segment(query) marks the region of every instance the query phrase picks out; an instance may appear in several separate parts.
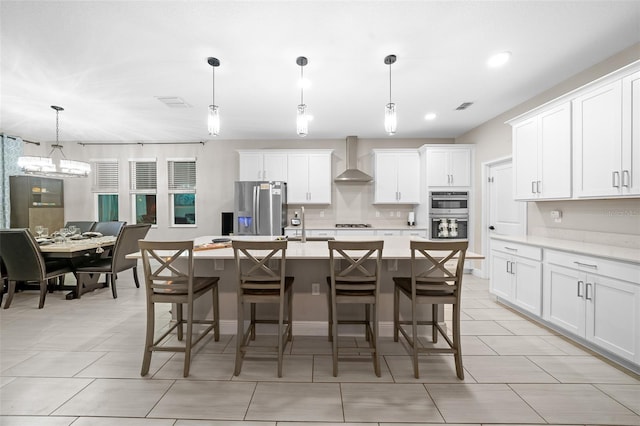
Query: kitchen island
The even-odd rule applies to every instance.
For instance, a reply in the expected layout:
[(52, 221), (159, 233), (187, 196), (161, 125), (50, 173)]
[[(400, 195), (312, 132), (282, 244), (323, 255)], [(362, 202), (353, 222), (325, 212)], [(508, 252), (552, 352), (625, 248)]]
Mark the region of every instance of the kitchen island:
[[(311, 335), (327, 335), (327, 291), (326, 278), (329, 274), (329, 256), (328, 243), (324, 241), (291, 242), (287, 249), (287, 275), (295, 276), (293, 310), (294, 334)], [(380, 320), (380, 335), (392, 335), (393, 301), (393, 276), (410, 276), (410, 251), (409, 246), (411, 239), (424, 240), (414, 236), (372, 236), (352, 237), (347, 236), (335, 238), (342, 240), (384, 240), (383, 258), (379, 316)], [(235, 334), (236, 304), (236, 274), (232, 247), (195, 251), (195, 274), (203, 276), (220, 276), (220, 312), (222, 332)], [(217, 236), (205, 236), (194, 239), (196, 245), (210, 243)], [(198, 315), (210, 310), (205, 300), (199, 300)], [(467, 251), (466, 258), (473, 260), (484, 259), (483, 255)], [(274, 237), (255, 237), (237, 236), (236, 239), (270, 239)], [(312, 294), (313, 283), (319, 284), (320, 294)], [(429, 307), (424, 306), (425, 316), (430, 314)], [(140, 252), (127, 257), (140, 258)]]

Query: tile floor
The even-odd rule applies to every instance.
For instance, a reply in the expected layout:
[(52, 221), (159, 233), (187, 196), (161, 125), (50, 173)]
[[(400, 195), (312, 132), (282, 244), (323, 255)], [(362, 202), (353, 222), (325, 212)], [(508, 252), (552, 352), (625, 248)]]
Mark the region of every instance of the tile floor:
[[(37, 292), (18, 293), (11, 308), (0, 312), (0, 425), (193, 426), (237, 425), (265, 426), (288, 425), (366, 425), (487, 424), (640, 425), (640, 379), (615, 367), (555, 334), (494, 302), (488, 291), (488, 281), (467, 276), (464, 287), (462, 325), (465, 381), (457, 380), (452, 356), (423, 356), (420, 361), (421, 379), (415, 379), (404, 346), (387, 338), (381, 338), (382, 376), (376, 378), (369, 358), (340, 360), (338, 378), (332, 377), (330, 347), (325, 336), (296, 336), (287, 349), (283, 378), (277, 379), (274, 359), (249, 358), (244, 362), (241, 376), (233, 377), (235, 342), (233, 335), (223, 335), (218, 343), (209, 338), (194, 357), (189, 378), (182, 378), (183, 354), (154, 353), (149, 377), (140, 378), (145, 315), (143, 290), (136, 290), (128, 273), (118, 278), (119, 299), (113, 300), (107, 288), (68, 302), (61, 293), (48, 294), (44, 310), (37, 310)], [(341, 337), (343, 343), (355, 346), (365, 344), (360, 338)], [(171, 315), (166, 311), (157, 314), (165, 325)]]

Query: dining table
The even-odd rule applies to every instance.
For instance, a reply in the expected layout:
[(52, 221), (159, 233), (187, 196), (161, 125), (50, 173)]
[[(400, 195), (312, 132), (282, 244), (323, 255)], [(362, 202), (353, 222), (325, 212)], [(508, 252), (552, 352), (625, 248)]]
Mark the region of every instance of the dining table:
[[(67, 260), (72, 266), (79, 266), (89, 261), (96, 256), (101, 256), (113, 249), (117, 238), (116, 236), (97, 236), (97, 237), (78, 239), (66, 238), (64, 242), (50, 242), (46, 239), (44, 243), (39, 244), (40, 251), (46, 260)], [(104, 284), (98, 284), (100, 274), (75, 274), (77, 283), (75, 286), (62, 286), (62, 290), (71, 290), (66, 295), (67, 300), (77, 298), (83, 293), (104, 287)]]

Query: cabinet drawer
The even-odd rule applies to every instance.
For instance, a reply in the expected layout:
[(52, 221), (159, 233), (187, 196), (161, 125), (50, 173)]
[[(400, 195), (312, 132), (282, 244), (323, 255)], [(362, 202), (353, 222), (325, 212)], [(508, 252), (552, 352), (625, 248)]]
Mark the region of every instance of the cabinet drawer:
[(542, 248), (533, 246), (494, 239), (491, 242), (491, 249), (500, 252), (531, 259), (541, 261), (542, 259)]
[(604, 259), (592, 256), (576, 254), (572, 253), (554, 250), (545, 250), (545, 259), (546, 263), (558, 265), (578, 270), (592, 274), (600, 275), (637, 284), (640, 283), (640, 264), (634, 264)]

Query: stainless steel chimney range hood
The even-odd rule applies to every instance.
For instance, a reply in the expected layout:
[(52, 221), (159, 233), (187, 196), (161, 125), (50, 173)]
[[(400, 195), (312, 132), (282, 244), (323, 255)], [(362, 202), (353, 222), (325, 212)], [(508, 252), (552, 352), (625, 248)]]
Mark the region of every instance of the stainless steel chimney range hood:
[(333, 182), (340, 183), (347, 183), (351, 182), (360, 183), (364, 183), (372, 181), (372, 177), (357, 168), (357, 136), (348, 136), (346, 139), (346, 170), (335, 178)]

